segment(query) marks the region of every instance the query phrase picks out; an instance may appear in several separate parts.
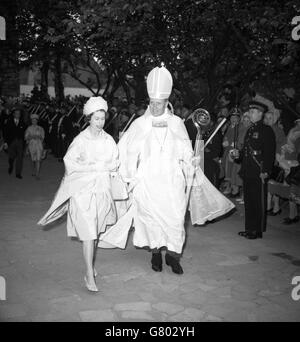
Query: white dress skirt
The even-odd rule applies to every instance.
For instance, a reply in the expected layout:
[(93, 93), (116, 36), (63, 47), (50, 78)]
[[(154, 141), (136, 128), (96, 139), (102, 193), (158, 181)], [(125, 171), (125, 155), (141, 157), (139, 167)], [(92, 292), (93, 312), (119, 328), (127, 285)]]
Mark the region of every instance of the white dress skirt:
[(112, 179), (111, 172), (114, 172), (118, 166), (118, 150), (113, 138), (104, 131), (96, 138), (91, 135), (89, 127), (76, 137), (70, 146), (64, 158), (66, 172), (59, 189), (50, 208), (38, 224), (45, 225), (57, 219), (67, 212), (67, 228), (68, 236), (73, 237), (78, 237), (81, 241), (91, 240), (95, 240), (111, 225), (115, 223), (117, 219), (117, 215), (111, 189), (111, 183)]

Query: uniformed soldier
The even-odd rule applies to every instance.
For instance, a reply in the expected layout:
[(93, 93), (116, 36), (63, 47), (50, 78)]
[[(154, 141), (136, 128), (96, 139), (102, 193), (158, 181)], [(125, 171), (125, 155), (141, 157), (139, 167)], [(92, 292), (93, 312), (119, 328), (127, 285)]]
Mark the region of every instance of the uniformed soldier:
[[(222, 146), (222, 142), (223, 138), (222, 134), (219, 130), (215, 136), (213, 137), (204, 150), (204, 172), (206, 176), (213, 185), (218, 189), (219, 187), (220, 165), (220, 159), (223, 150)], [(214, 120), (212, 119), (209, 125), (204, 128), (203, 136), (204, 144), (212, 134), (216, 126)]]
[(241, 169), (240, 174), (243, 180), (245, 209), (245, 231), (239, 232), (239, 235), (249, 239), (262, 238), (263, 234), (266, 230), (266, 212), (267, 190), (267, 180), (271, 173), (274, 164), (276, 147), (275, 135), (272, 128), (263, 123), (263, 115), (269, 109), (265, 104), (257, 101), (251, 101), (249, 104), (249, 114), (252, 125), (248, 130), (245, 136), (243, 148), (241, 151), (235, 150), (235, 157), (241, 160)]

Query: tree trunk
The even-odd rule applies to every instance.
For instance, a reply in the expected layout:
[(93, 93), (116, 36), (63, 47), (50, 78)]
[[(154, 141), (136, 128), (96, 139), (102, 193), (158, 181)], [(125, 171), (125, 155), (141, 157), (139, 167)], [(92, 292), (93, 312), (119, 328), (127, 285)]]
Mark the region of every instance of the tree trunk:
[(49, 98), (48, 91), (48, 86), (49, 82), (48, 81), (49, 67), (50, 67), (48, 61), (44, 61), (42, 65), (40, 70), (41, 74), (41, 93), (43, 97), (43, 98), (47, 99)]
[(135, 86), (135, 104), (138, 106), (147, 99), (147, 92), (145, 79), (144, 74), (144, 72), (137, 72), (134, 74)]
[(112, 80), (109, 88), (105, 94), (107, 98), (107, 100), (111, 103), (113, 103), (114, 97), (115, 92), (120, 88), (120, 81), (115, 75), (113, 76), (112, 77), (113, 80)]
[(126, 96), (128, 103), (131, 103), (131, 94), (129, 86), (127, 85), (122, 75), (120, 79), (121, 85), (122, 87), (126, 95)]
[(54, 67), (54, 75), (55, 91), (55, 95), (57, 100), (60, 105), (63, 100), (64, 100), (64, 87), (62, 77), (62, 62), (61, 55), (59, 50), (57, 50), (55, 58)]

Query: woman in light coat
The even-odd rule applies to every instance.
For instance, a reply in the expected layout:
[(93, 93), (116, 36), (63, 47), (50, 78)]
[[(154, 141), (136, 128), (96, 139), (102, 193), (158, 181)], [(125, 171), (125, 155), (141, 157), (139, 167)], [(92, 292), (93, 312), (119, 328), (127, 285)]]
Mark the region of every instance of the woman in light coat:
[(84, 278), (86, 286), (90, 291), (97, 292), (98, 290), (95, 280), (96, 273), (94, 267), (95, 248), (98, 244), (101, 235), (108, 227), (116, 222), (116, 211), (112, 195), (111, 178), (113, 172), (115, 172), (118, 166), (118, 150), (113, 138), (104, 131), (105, 115), (108, 109), (106, 101), (100, 97), (91, 97), (84, 106), (84, 112), (90, 125), (76, 137), (70, 146), (64, 158), (66, 172), (60, 187), (50, 208), (43, 218), (39, 222), (40, 225), (45, 225), (57, 219), (67, 212), (67, 226), (68, 236), (73, 237), (78, 237), (83, 243), (83, 253), (86, 266), (86, 274)]
[(42, 127), (38, 125), (38, 115), (34, 114), (33, 113), (30, 117), (31, 121), (32, 124), (26, 129), (25, 134), (25, 139), (28, 146), (29, 153), (32, 161), (33, 167), (33, 171), (32, 176), (35, 176), (38, 181), (39, 178), (40, 168), (43, 152), (43, 142), (45, 137), (45, 133), (43, 128)]

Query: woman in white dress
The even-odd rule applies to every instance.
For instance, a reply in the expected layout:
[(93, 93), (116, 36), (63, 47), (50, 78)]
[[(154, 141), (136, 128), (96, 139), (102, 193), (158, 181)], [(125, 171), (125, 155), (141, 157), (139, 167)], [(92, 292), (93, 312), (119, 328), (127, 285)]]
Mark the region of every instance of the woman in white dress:
[(35, 176), (38, 181), (39, 177), (41, 163), (43, 152), (43, 142), (45, 137), (45, 133), (43, 128), (42, 127), (38, 125), (38, 118), (39, 118), (37, 114), (33, 114), (29, 117), (31, 118), (31, 123), (32, 123), (26, 130), (25, 135), (25, 139), (28, 146), (29, 153), (32, 161), (33, 170), (32, 172), (32, 176)]
[(86, 266), (86, 275), (84, 278), (86, 286), (90, 291), (97, 292), (98, 290), (95, 280), (96, 273), (94, 267), (95, 248), (102, 234), (108, 226), (116, 223), (116, 212), (111, 189), (111, 173), (117, 169), (118, 165), (118, 149), (112, 137), (103, 130), (107, 109), (107, 102), (101, 97), (91, 97), (84, 106), (84, 112), (90, 125), (74, 139), (67, 152), (64, 158), (66, 172), (59, 189), (51, 206), (51, 207), (38, 224), (45, 225), (57, 219), (67, 212), (67, 226), (68, 236), (77, 237), (83, 242), (83, 253)]

